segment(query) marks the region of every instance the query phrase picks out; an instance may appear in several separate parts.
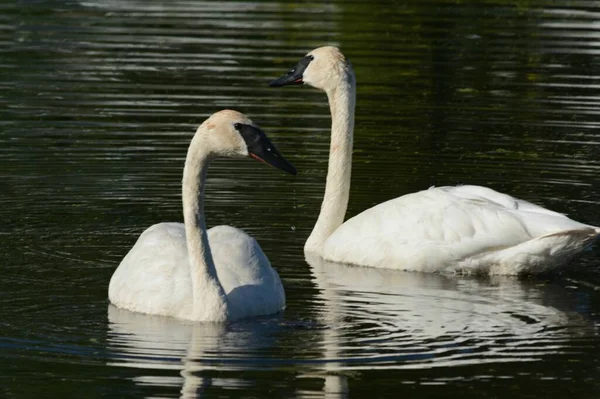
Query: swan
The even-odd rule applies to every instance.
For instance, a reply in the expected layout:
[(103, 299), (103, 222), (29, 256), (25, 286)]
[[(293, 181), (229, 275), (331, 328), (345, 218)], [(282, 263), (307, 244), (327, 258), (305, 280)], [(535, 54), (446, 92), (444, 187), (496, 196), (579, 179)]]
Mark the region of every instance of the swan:
[(305, 253), (314, 253), (329, 261), (365, 266), (428, 272), (480, 273), (511, 275), (544, 273), (562, 266), (575, 255), (590, 246), (600, 233), (599, 228), (572, 220), (563, 215), (485, 187), (470, 185), (451, 187), (436, 187), (402, 196), (377, 205), (344, 222), (349, 197), (356, 90), (355, 76), (351, 64), (337, 47), (325, 46), (311, 51), (284, 75), (270, 83), (271, 87), (299, 84), (307, 84), (325, 92), (328, 97), (332, 119), (330, 153), (325, 192), (318, 219), (304, 247)]
[(121, 262), (110, 280), (108, 294), (110, 302), (117, 307), (142, 313), (174, 317), (196, 321), (222, 322), (255, 316), (277, 313), (285, 307), (285, 293), (279, 277), (256, 241), (241, 230), (228, 226), (219, 226), (206, 230), (203, 208), (203, 197), (208, 165), (217, 157), (251, 157), (295, 175), (296, 169), (277, 150), (259, 127), (243, 114), (230, 110), (223, 110), (214, 114), (204, 121), (196, 131), (188, 150), (183, 173), (182, 192), (184, 223), (161, 223), (153, 225), (143, 232), (133, 247)]

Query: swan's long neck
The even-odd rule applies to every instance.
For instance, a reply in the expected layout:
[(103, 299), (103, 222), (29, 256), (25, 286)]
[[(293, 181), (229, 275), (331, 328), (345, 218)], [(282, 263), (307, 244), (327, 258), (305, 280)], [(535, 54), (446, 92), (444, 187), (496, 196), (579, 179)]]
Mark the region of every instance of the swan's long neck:
[(305, 252), (321, 253), (326, 239), (343, 223), (348, 204), (351, 179), (351, 173), (353, 138), (354, 120), (356, 93), (355, 78), (350, 65), (344, 72), (341, 84), (337, 85), (332, 89), (327, 91), (332, 119), (330, 153), (325, 192), (319, 216), (314, 228), (305, 245)]
[(218, 279), (208, 240), (204, 215), (204, 186), (206, 179), (208, 166), (212, 159), (211, 155), (202, 149), (196, 133), (189, 148), (184, 169), (182, 186), (183, 190), (182, 194), (185, 228), (193, 298), (193, 319), (200, 320), (223, 321), (227, 319), (227, 305), (224, 291)]

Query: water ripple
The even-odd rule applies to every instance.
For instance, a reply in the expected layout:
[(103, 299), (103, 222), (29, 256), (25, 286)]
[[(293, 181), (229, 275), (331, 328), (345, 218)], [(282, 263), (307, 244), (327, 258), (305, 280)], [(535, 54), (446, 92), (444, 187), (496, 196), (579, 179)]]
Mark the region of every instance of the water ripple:
[[(0, 397), (66, 395), (53, 381), (67, 380), (75, 392), (97, 392), (116, 397), (187, 397), (206, 392), (237, 396), (324, 397), (385, 396), (386, 391), (412, 396), (495, 395), (499, 397), (590, 395), (598, 390), (594, 373), (597, 368), (597, 252), (572, 265), (586, 273), (558, 281), (461, 278), (398, 273), (325, 264), (303, 257), (302, 246), (314, 223), (322, 197), (329, 141), (330, 117), (325, 95), (309, 88), (270, 89), (266, 84), (295, 64), (306, 51), (323, 44), (339, 45), (352, 61), (359, 83), (352, 186), (348, 217), (389, 198), (435, 185), (483, 184), (554, 209), (591, 224), (599, 225), (598, 103), (598, 8), (590, 2), (460, 2), (440, 0), (377, 3), (341, 1), (322, 3), (100, 0), (96, 1), (48, 1), (0, 3), (0, 171), (2, 180), (0, 245), (3, 255), (0, 307), (0, 366), (8, 366)], [(199, 122), (220, 108), (238, 108), (259, 123), (300, 172), (295, 179), (249, 161), (218, 161), (210, 168), (206, 209), (209, 226), (226, 223), (245, 229), (256, 237), (283, 279), (289, 304), (283, 315), (224, 326), (210, 326), (131, 314), (107, 307), (106, 286), (116, 265), (146, 227), (161, 221), (181, 221), (181, 174), (187, 146)]]

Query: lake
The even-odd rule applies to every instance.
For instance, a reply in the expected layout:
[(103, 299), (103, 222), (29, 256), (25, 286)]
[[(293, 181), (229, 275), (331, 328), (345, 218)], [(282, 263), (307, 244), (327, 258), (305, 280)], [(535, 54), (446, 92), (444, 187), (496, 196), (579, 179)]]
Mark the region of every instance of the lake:
[[(309, 50), (326, 44), (339, 46), (353, 64), (358, 84), (354, 160), (348, 217), (388, 199), (436, 185), (481, 184), (566, 214), (582, 222), (600, 226), (600, 4), (580, 1), (423, 1), (235, 2), (107, 0), (0, 2), (0, 254), (0, 398), (184, 397), (409, 398), (595, 398), (600, 396), (600, 248), (595, 248), (569, 264), (563, 273), (540, 277), (467, 277), (399, 272), (331, 264), (305, 256), (302, 249), (320, 210), (329, 148), (330, 115), (325, 94), (307, 87), (269, 88), (267, 83), (287, 71)], [(208, 225), (230, 224), (254, 235), (282, 278), (288, 306), (282, 314), (223, 325), (195, 323), (131, 313), (108, 305), (107, 290), (111, 274), (145, 228), (162, 221), (182, 221), (181, 180), (186, 149), (197, 126), (210, 114), (226, 107), (244, 112), (260, 125), (300, 173), (294, 177), (249, 160), (217, 160), (210, 168), (205, 199)]]

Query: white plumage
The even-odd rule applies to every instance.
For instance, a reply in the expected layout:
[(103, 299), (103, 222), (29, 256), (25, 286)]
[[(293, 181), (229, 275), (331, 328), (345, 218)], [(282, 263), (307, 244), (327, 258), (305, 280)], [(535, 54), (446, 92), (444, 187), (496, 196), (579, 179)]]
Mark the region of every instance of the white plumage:
[[(109, 288), (109, 297), (112, 303), (119, 307), (143, 313), (163, 315), (189, 319), (188, 315), (193, 314), (192, 286), (184, 223), (159, 223), (145, 230), (113, 275)], [(208, 239), (218, 278), (227, 299), (228, 319), (233, 320), (259, 315), (277, 313), (285, 307), (285, 294), (280, 278), (269, 262), (256, 240), (240, 229), (224, 225), (214, 227), (208, 230)]]
[(348, 220), (326, 240), (323, 251), (323, 257), (331, 261), (376, 267), (385, 267), (428, 272), (483, 272), (495, 274), (541, 273), (559, 266), (590, 244), (600, 232), (597, 228), (574, 221), (563, 215), (484, 187), (474, 186), (433, 188), (394, 199), (375, 206)]
[(484, 187), (474, 186), (440, 187), (409, 194), (378, 205), (344, 222), (350, 187), (356, 89), (355, 76), (351, 65), (338, 48), (326, 46), (311, 51), (287, 74), (272, 82), (271, 86), (305, 83), (327, 92), (332, 118), (330, 155), (325, 193), (319, 217), (305, 245), (305, 253), (320, 255), (325, 260), (357, 265), (427, 272), (453, 272), (503, 274), (542, 273), (559, 267), (590, 245), (600, 234), (599, 228), (574, 221), (563, 215)]
[(183, 191), (184, 223), (162, 223), (154, 225), (143, 232), (136, 243), (122, 261), (112, 277), (109, 286), (109, 299), (115, 306), (137, 312), (201, 321), (223, 321), (276, 313), (285, 308), (285, 296), (282, 284), (278, 275), (256, 241), (241, 230), (227, 226), (218, 226), (206, 231), (203, 210), (203, 190), (208, 164), (218, 156), (240, 157), (253, 156), (291, 173), (295, 173), (293, 166), (285, 161), (260, 130), (243, 114), (226, 110), (213, 115), (201, 125), (190, 145), (184, 170)]

